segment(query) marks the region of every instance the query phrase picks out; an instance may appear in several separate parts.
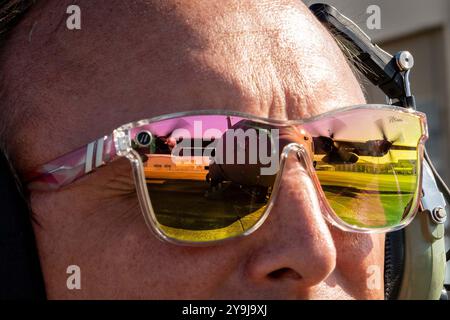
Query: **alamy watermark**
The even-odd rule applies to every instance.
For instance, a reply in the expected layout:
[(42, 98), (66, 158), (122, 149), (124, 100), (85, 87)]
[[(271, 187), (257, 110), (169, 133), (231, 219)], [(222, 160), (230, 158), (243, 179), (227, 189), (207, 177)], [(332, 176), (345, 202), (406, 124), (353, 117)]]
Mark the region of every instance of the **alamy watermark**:
[[(81, 8), (77, 5), (69, 5), (66, 10), (66, 13), (69, 15), (66, 20), (66, 25), (67, 29), (72, 30), (81, 30)], [(366, 21), (366, 25), (369, 30), (381, 30), (381, 8), (377, 5), (371, 5), (367, 7), (366, 12), (369, 15)]]
[(380, 266), (376, 265), (370, 265), (367, 269), (366, 273), (367, 275), (367, 279), (366, 284), (368, 289), (371, 290), (381, 290), (382, 288), (382, 282), (383, 274), (382, 274)]
[[(211, 159), (212, 163), (222, 165), (222, 164), (231, 165), (237, 164), (244, 165), (257, 165), (261, 166), (260, 171), (261, 175), (273, 175), (277, 173), (279, 168), (279, 129), (256, 129), (252, 128), (240, 129), (229, 129), (225, 131), (213, 128), (210, 128), (204, 131), (202, 121), (194, 121), (193, 130), (194, 131), (182, 128), (177, 129), (172, 133), (171, 137), (177, 141), (179, 141), (173, 149), (171, 154), (174, 160), (180, 157), (184, 159), (190, 159), (196, 164), (201, 165), (206, 157)], [(210, 142), (207, 146), (203, 146), (204, 141)]]
[(371, 5), (367, 8), (366, 12), (369, 16), (366, 21), (366, 25), (369, 30), (380, 30), (381, 28), (381, 8), (377, 5)]
[(69, 16), (66, 20), (66, 25), (67, 29), (72, 30), (81, 30), (81, 10), (79, 6), (77, 5), (71, 5), (67, 7), (66, 12)]
[(81, 290), (81, 270), (79, 266), (75, 265), (69, 265), (66, 270), (66, 273), (69, 274), (69, 275), (66, 281), (66, 285), (69, 290)]

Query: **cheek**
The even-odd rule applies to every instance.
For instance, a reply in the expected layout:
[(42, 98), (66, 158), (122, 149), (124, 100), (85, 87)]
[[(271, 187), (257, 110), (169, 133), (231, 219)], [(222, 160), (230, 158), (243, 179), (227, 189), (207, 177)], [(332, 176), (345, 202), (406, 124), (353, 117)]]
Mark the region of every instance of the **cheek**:
[(337, 272), (342, 279), (342, 282), (351, 294), (361, 299), (373, 299), (378, 298), (382, 299), (384, 296), (384, 251), (385, 235), (371, 235), (351, 233), (347, 233), (337, 230), (333, 232), (337, 253), (337, 263), (336, 268)]
[[(80, 198), (73, 192), (48, 195), (34, 195), (33, 206), (39, 218), (40, 226), (35, 226), (38, 245), (49, 298), (160, 299), (205, 299), (219, 294), (226, 283), (238, 276), (237, 270), (244, 259), (245, 250), (235, 250), (244, 246), (228, 245), (205, 248), (189, 248), (162, 242), (153, 235), (146, 225), (136, 198), (123, 198), (113, 201), (98, 198), (95, 207), (87, 201), (68, 207), (69, 199)], [(69, 265), (80, 266), (82, 290), (69, 291), (66, 286), (67, 275), (66, 270)]]
[(120, 297), (139, 299), (206, 299), (218, 295), (228, 282), (235, 278), (241, 260), (235, 246), (219, 246), (208, 248), (197, 248), (178, 246), (162, 242), (151, 233), (142, 220), (142, 224), (131, 227), (120, 236), (113, 240), (110, 247), (105, 250), (103, 254), (104, 260), (115, 266), (112, 270), (115, 274), (103, 275), (114, 280), (113, 287), (121, 290)]

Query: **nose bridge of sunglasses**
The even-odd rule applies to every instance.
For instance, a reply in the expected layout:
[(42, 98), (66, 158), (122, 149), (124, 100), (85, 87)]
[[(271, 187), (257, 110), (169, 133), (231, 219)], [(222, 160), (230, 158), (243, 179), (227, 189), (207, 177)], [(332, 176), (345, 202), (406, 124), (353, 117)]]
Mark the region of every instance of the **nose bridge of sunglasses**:
[(280, 150), (283, 150), (287, 146), (294, 143), (303, 146), (310, 156), (312, 157), (313, 151), (313, 139), (311, 135), (301, 126), (296, 126), (291, 126), (280, 128), (279, 135)]
[(280, 169), (274, 188), (275, 192), (272, 198), (272, 203), (276, 202), (280, 193), (279, 191), (281, 187), (288, 191), (290, 188), (308, 190), (308, 196), (316, 198), (319, 201), (320, 209), (325, 218), (328, 219), (330, 215), (328, 208), (324, 204), (326, 200), (325, 199), (312, 161), (310, 152), (307, 148), (307, 145), (292, 142), (284, 147), (281, 154)]
[(284, 146), (280, 159), (280, 168), (284, 171), (288, 171), (291, 169), (299, 170), (307, 173), (312, 177), (315, 171), (312, 160), (312, 156), (310, 148), (313, 147), (308, 144), (300, 144), (296, 142), (292, 142)]

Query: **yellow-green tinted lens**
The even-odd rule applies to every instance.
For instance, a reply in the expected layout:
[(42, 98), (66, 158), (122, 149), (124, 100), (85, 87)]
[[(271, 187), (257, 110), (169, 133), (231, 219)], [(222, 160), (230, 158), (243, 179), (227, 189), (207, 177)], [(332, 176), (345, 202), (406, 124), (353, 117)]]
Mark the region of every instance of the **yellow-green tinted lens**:
[(224, 181), (212, 188), (207, 181), (205, 169), (187, 166), (182, 169), (173, 167), (169, 169), (164, 167), (165, 160), (150, 158), (146, 165), (147, 188), (157, 220), (162, 230), (167, 236), (179, 240), (191, 242), (201, 242), (222, 240), (243, 234), (257, 223), (263, 214), (269, 196), (267, 188), (243, 187), (230, 181)]
[(423, 134), (421, 119), (416, 115), (385, 109), (375, 110), (355, 110), (342, 113), (331, 119), (322, 119), (308, 125), (308, 129), (313, 134), (315, 151), (314, 160), (315, 169), (323, 190), (330, 206), (338, 217), (348, 224), (363, 228), (384, 228), (397, 226), (402, 223), (411, 212), (411, 208), (417, 204), (417, 195), (420, 173), (419, 152), (419, 143)]
[[(165, 120), (145, 126), (146, 131), (134, 132), (136, 149), (142, 156), (147, 187), (157, 226), (167, 237), (184, 242), (208, 242), (222, 240), (242, 235), (258, 223), (262, 217), (269, 200), (275, 178), (260, 178), (260, 169), (258, 165), (238, 164), (223, 164), (212, 162), (212, 157), (217, 149), (210, 144), (221, 139), (225, 133), (236, 127), (242, 130), (248, 128), (258, 132), (243, 118), (214, 115), (208, 116), (204, 115)], [(243, 146), (236, 143), (233, 155)], [(151, 132), (151, 137), (145, 132)], [(152, 144), (146, 145), (150, 140)], [(177, 152), (179, 146), (181, 151)]]

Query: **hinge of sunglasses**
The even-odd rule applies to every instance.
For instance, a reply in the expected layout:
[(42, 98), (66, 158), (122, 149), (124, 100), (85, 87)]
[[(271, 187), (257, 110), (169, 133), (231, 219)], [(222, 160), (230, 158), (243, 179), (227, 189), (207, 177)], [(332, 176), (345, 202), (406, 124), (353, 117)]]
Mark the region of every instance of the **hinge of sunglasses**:
[(129, 137), (125, 132), (117, 130), (115, 130), (113, 134), (115, 147), (117, 155), (122, 156), (124, 156), (131, 151), (131, 142)]

